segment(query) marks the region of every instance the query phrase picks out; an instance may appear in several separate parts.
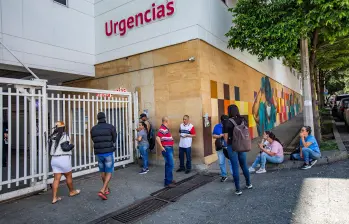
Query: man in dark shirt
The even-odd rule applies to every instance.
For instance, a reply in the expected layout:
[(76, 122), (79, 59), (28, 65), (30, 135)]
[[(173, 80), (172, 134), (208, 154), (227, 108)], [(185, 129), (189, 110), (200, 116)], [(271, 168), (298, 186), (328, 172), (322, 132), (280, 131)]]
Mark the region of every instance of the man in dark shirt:
[(98, 194), (98, 196), (104, 200), (107, 200), (107, 195), (109, 195), (110, 191), (108, 184), (109, 184), (112, 174), (114, 170), (114, 156), (113, 154), (116, 149), (114, 145), (116, 141), (116, 129), (113, 125), (106, 123), (106, 117), (104, 112), (99, 112), (97, 116), (98, 124), (94, 126), (91, 130), (91, 134), (92, 140), (94, 144), (94, 152), (97, 158), (99, 169), (103, 183), (103, 186)]

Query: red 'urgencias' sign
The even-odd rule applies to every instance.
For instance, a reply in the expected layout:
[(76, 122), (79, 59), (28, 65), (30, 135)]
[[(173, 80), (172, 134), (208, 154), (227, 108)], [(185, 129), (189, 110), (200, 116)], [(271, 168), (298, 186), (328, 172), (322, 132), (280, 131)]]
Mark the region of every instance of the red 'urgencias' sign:
[(167, 2), (167, 4), (162, 4), (157, 6), (154, 2), (152, 5), (152, 9), (148, 9), (143, 14), (142, 12), (130, 17), (129, 18), (114, 22), (115, 21), (111, 20), (110, 21), (105, 23), (105, 32), (107, 36), (111, 36), (113, 34), (123, 36), (127, 33), (127, 30), (129, 30), (135, 27), (141, 26), (156, 20), (165, 18), (170, 16), (174, 14), (175, 10), (174, 4), (174, 0), (172, 1)]

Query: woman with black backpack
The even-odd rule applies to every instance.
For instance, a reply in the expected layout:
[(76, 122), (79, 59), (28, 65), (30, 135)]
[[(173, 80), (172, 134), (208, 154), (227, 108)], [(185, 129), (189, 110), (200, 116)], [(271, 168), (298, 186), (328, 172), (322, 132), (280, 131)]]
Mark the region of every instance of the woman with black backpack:
[(239, 195), (243, 194), (240, 188), (239, 171), (239, 164), (241, 168), (245, 177), (246, 183), (246, 189), (252, 189), (252, 185), (250, 179), (250, 174), (248, 169), (246, 155), (248, 153), (242, 151), (238, 149), (233, 149), (233, 132), (236, 125), (240, 126), (244, 121), (247, 126), (246, 120), (240, 115), (239, 110), (237, 106), (233, 104), (228, 107), (228, 113), (229, 119), (223, 122), (223, 127), (224, 139), (227, 143), (227, 149), (230, 161), (232, 165), (233, 171), (233, 176), (236, 189), (235, 194)]

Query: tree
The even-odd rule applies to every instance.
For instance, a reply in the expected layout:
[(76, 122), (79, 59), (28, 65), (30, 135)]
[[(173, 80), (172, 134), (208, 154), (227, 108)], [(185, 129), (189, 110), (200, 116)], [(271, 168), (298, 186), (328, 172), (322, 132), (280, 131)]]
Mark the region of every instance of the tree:
[[(233, 25), (226, 35), (229, 39), (228, 47), (233, 48), (237, 48), (241, 50), (257, 56), (261, 61), (266, 59), (277, 58), (293, 59), (300, 51), (300, 40), (309, 40), (309, 54), (310, 74), (312, 86), (313, 111), (317, 112), (316, 103), (315, 80), (317, 80), (316, 67), (317, 53), (320, 36), (325, 42), (334, 43), (341, 37), (348, 35), (349, 31), (349, 0), (239, 0), (235, 8), (229, 10), (233, 13)], [(320, 140), (320, 131), (319, 124), (315, 124), (315, 131), (317, 139)], [(315, 113), (315, 120), (318, 120), (318, 113)]]

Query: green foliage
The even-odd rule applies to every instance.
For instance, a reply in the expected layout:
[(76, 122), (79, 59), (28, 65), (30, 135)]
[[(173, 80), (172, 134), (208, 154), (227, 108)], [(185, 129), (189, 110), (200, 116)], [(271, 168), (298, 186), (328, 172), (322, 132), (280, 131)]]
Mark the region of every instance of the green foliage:
[(326, 89), (327, 88), (330, 95), (337, 93), (339, 91), (343, 90), (346, 86), (346, 84), (343, 75), (333, 74), (334, 73), (329, 73), (330, 75), (328, 80), (325, 85), (326, 85)]
[(323, 141), (319, 144), (321, 145), (319, 146), (321, 151), (328, 151), (335, 150), (339, 150), (338, 146), (335, 140), (329, 140), (327, 141)]
[(233, 26), (226, 35), (229, 39), (228, 47), (233, 48), (237, 48), (243, 51), (247, 51), (251, 54), (258, 56), (259, 60), (263, 60), (273, 58), (285, 58), (289, 60), (289, 65), (296, 61), (300, 51), (299, 40), (304, 36), (311, 38), (314, 31), (319, 30), (324, 41), (330, 43), (335, 43), (338, 38), (345, 36), (349, 34), (349, 0), (239, 0), (235, 8), (229, 10), (233, 13)]

